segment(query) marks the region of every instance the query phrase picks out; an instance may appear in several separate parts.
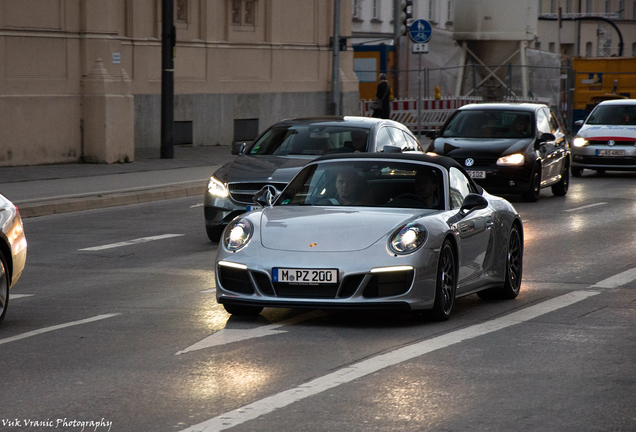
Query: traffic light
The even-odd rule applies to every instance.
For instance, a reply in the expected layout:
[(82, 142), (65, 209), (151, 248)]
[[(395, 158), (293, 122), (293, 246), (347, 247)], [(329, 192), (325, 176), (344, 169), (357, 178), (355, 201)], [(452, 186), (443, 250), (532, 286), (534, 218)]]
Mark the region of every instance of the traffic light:
[(406, 35), (408, 31), (408, 26), (407, 21), (413, 17), (412, 9), (413, 5), (413, 0), (399, 0), (399, 13), (397, 27), (398, 25), (398, 36)]

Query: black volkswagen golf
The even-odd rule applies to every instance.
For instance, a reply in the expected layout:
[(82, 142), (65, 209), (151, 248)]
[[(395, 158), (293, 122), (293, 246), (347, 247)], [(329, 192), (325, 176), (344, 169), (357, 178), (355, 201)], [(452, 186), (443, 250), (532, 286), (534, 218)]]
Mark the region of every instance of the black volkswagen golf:
[(499, 194), (520, 194), (525, 201), (535, 202), (539, 197), (540, 189), (550, 186), (554, 195), (562, 196), (567, 193), (569, 182), (570, 150), (565, 134), (557, 120), (546, 105), (526, 103), (485, 103), (467, 105), (460, 108), (451, 116), (438, 133), (432, 133), (429, 137), (434, 138), (428, 149), (429, 152), (451, 157), (459, 162), (473, 179), (490, 193)]

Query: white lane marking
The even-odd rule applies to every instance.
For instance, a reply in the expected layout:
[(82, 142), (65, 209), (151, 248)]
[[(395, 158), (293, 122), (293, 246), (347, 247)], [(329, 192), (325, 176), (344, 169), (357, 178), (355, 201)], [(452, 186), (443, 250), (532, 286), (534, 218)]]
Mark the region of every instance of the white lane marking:
[(215, 287), (214, 289), (210, 289), (201, 291), (201, 293), (215, 293), (216, 291)]
[(0, 345), (6, 343), (38, 335), (52, 331), (64, 328), (88, 323), (101, 320), (120, 315), (120, 313), (115, 313), (109, 314), (100, 315), (82, 320), (67, 323), (44, 328), (25, 333), (4, 339), (0, 339)]
[(303, 399), (323, 392), (386, 368), (396, 365), (434, 351), (438, 350), (524, 322), (568, 306), (600, 293), (596, 291), (575, 291), (564, 295), (521, 310), (491, 321), (486, 322), (407, 346), (385, 354), (379, 355), (313, 380), (299, 386), (265, 398), (213, 418), (183, 430), (180, 432), (208, 432), (225, 430), (267, 414)]
[(224, 329), (217, 332), (183, 350), (176, 353), (175, 355), (180, 355), (189, 352), (209, 348), (215, 346), (228, 344), (254, 338), (263, 337), (288, 332), (285, 330), (274, 330), (280, 327), (295, 324), (307, 320), (322, 317), (326, 315), (323, 311), (315, 311), (310, 313), (305, 314), (274, 324), (251, 329)]
[(565, 210), (565, 212), (571, 212), (580, 210), (593, 207), (607, 204), (607, 202), (599, 202), (601, 203), (597, 203), (583, 206), (571, 209)]
[(34, 296), (34, 294), (10, 294), (10, 300), (15, 300), (15, 299), (27, 297)]
[(78, 249), (80, 251), (96, 251), (114, 248), (132, 245), (146, 242), (158, 240), (175, 237), (183, 236), (185, 234), (166, 234), (162, 235), (141, 238), (128, 241), (93, 247)]
[(599, 282), (591, 287), (593, 288), (615, 288), (636, 280), (636, 267), (604, 280)]
[(198, 203), (200, 204), (191, 205), (190, 208), (194, 208), (204, 206), (204, 203)]

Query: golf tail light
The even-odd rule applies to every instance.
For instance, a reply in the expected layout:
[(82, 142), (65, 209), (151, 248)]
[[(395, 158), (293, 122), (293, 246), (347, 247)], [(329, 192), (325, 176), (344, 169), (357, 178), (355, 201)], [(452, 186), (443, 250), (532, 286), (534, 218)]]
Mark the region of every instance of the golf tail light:
[(224, 233), (223, 244), (228, 251), (235, 252), (241, 249), (249, 243), (253, 233), (253, 225), (248, 219), (241, 218), (229, 224)]
[(523, 164), (525, 159), (523, 154), (516, 153), (516, 154), (509, 155), (501, 157), (497, 160), (497, 165), (504, 166), (516, 166), (521, 165)]
[(208, 190), (211, 195), (218, 197), (224, 198), (228, 196), (228, 190), (226, 186), (220, 181), (214, 177), (211, 177), (208, 183)]
[(425, 228), (418, 224), (407, 224), (396, 232), (389, 243), (390, 250), (397, 254), (408, 254), (413, 252), (420, 248), (425, 243), (427, 236), (427, 232)]
[(573, 146), (576, 147), (583, 147), (588, 145), (588, 141), (584, 138), (580, 137), (576, 137), (573, 141)]

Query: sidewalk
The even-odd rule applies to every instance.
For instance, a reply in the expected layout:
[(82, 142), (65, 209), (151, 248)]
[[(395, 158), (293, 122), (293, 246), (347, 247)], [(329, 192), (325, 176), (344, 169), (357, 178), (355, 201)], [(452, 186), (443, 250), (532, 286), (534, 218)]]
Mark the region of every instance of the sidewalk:
[(115, 206), (198, 195), (202, 197), (209, 178), (217, 168), (235, 158), (231, 153), (231, 146), (214, 146), (206, 147), (174, 146), (174, 159), (160, 159), (160, 149), (136, 149), (135, 162), (124, 164), (65, 164), (0, 168), (0, 193), (17, 205), (23, 218), (91, 209)]

